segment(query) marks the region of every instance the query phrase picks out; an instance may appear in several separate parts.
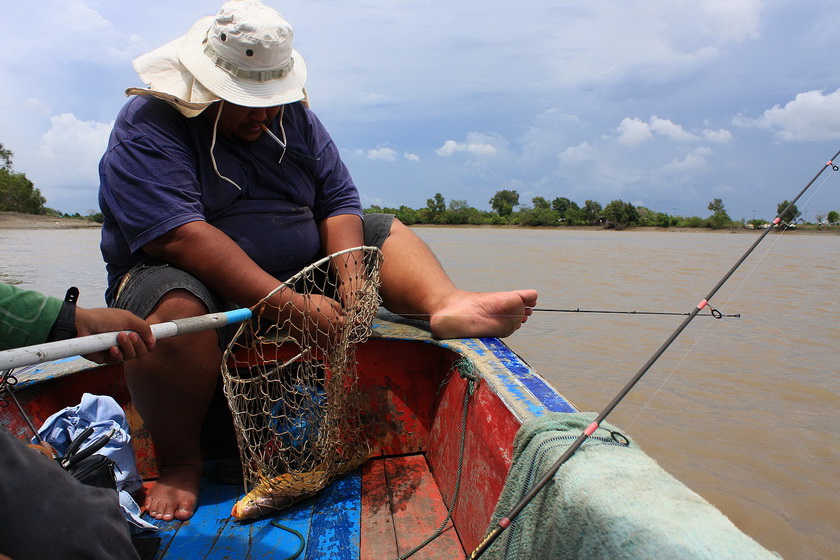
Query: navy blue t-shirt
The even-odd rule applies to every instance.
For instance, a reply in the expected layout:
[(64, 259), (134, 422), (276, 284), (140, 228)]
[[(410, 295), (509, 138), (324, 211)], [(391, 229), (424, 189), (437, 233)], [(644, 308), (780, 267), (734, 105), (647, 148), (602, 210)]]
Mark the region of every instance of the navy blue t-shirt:
[[(106, 152), (101, 161), (99, 201), (104, 216), (101, 249), (107, 265), (109, 289), (144, 255), (142, 247), (169, 231), (192, 221), (205, 221), (226, 233), (264, 270), (282, 281), (317, 259), (321, 246), (317, 225), (322, 219), (341, 214), (362, 215), (358, 192), (330, 136), (315, 115), (301, 103), (286, 104), (282, 113), (287, 148), (281, 158), (282, 148), (265, 133), (251, 144), (236, 143), (218, 135), (214, 151), (219, 174), (214, 170), (210, 152), (213, 129), (212, 119), (185, 117), (163, 101), (143, 96), (130, 99), (117, 117)], [(282, 137), (277, 116), (269, 127), (276, 136)], [(242, 190), (219, 176), (220, 174), (236, 183)]]

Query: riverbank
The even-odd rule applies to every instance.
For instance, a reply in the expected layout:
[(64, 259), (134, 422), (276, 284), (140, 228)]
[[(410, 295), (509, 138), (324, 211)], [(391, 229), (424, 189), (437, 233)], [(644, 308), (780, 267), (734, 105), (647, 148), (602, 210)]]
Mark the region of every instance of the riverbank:
[[(67, 229), (100, 228), (101, 224), (82, 219), (17, 213), (13, 212), (0, 212), (0, 229)], [(563, 230), (616, 232), (620, 230), (605, 229), (601, 226), (545, 226), (533, 227), (514, 225), (453, 225), (417, 224), (410, 227), (425, 228), (469, 228)], [(620, 231), (639, 232), (696, 233), (745, 234), (756, 234), (762, 231), (744, 228), (726, 228), (720, 229), (675, 227), (671, 228), (651, 227), (632, 227)], [(840, 235), (840, 227), (832, 226), (818, 228), (814, 226), (799, 226), (801, 227), (786, 230), (785, 235), (809, 235), (822, 234)]]
[(100, 228), (101, 224), (82, 219), (18, 213), (14, 212), (0, 212), (0, 229), (81, 229)]
[[(532, 226), (508, 225), (479, 225), (461, 224), (457, 225), (425, 224), (413, 224), (411, 228), (465, 228), (510, 229), (521, 230), (525, 229), (538, 230), (552, 230), (585, 231), (610, 233), (633, 232), (691, 233), (740, 234), (748, 234), (757, 235), (765, 231), (760, 229), (738, 228), (727, 228), (715, 229), (704, 227), (697, 228), (679, 227), (671, 227), (667, 228), (661, 227), (635, 226), (621, 230), (613, 229), (607, 229), (601, 226)], [(840, 227), (834, 226), (819, 227), (815, 226), (800, 226), (796, 228), (787, 229), (783, 231), (785, 235), (840, 235)]]

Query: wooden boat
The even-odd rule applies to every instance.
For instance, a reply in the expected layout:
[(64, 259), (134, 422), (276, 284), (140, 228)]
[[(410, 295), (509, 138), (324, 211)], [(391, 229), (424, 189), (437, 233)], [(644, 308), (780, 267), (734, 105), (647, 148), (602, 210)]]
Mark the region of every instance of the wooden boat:
[[(375, 455), (360, 468), (339, 478), (323, 491), (282, 511), (277, 517), (242, 523), (230, 518), (231, 506), (244, 494), (242, 485), (221, 484), (210, 476), (203, 478), (199, 506), (194, 517), (187, 522), (159, 522), (161, 542), (156, 559), (295, 558), (366, 558), (379, 560), (399, 557), (434, 535), (444, 522), (454, 497), (454, 511), (442, 531), (415, 558), (465, 558), (485, 535), (511, 465), (514, 436), (524, 422), (550, 412), (576, 412), (576, 408), (501, 341), (495, 338), (436, 340), (420, 324), (382, 315), (375, 320), (373, 337), (357, 348), (359, 387), (364, 396), (362, 416)], [(19, 372), (16, 396), (36, 426), (61, 408), (78, 404), (84, 392), (113, 396), (127, 412), (140, 474), (151, 481), (156, 475), (154, 451), (142, 421), (133, 406), (120, 367), (95, 367), (79, 357), (47, 364)], [(31, 431), (12, 405), (0, 411), (0, 421), (23, 440), (31, 437)], [(472, 382), (458, 373), (465, 357), (480, 380), (467, 400), (463, 446), (460, 438), (465, 396)], [(223, 456), (226, 450), (208, 450), (208, 458)], [(545, 558), (563, 556), (546, 551)], [(548, 531), (553, 520), (544, 519)], [(276, 527), (279, 522), (293, 531)], [(460, 468), (460, 488), (456, 487)]]

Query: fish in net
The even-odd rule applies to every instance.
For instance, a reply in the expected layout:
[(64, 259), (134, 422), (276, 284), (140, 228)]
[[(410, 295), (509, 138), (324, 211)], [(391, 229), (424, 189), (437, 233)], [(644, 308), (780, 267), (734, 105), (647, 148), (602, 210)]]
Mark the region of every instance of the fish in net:
[(274, 290), (253, 308), (253, 318), (240, 327), (224, 354), (222, 370), (224, 392), (233, 417), (247, 493), (233, 508), (232, 516), (241, 520), (273, 513), (321, 490), (333, 479), (356, 468), (369, 457), (370, 449), (361, 427), (354, 347), (370, 335), (371, 325), (379, 306), (379, 275), (383, 256), (377, 247), (360, 247), (335, 253), (307, 267)]

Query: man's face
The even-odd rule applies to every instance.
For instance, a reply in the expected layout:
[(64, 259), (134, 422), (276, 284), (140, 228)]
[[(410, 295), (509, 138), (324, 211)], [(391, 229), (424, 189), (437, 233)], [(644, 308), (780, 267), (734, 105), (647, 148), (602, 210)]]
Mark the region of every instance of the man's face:
[[(268, 125), (280, 110), (280, 106), (264, 108), (255, 108), (236, 105), (229, 102), (224, 102), (221, 109), (222, 113), (218, 123), (218, 133), (224, 137), (235, 142), (248, 143), (254, 142), (263, 132), (262, 125)], [(219, 104), (215, 104), (205, 112), (210, 118), (215, 119)]]

